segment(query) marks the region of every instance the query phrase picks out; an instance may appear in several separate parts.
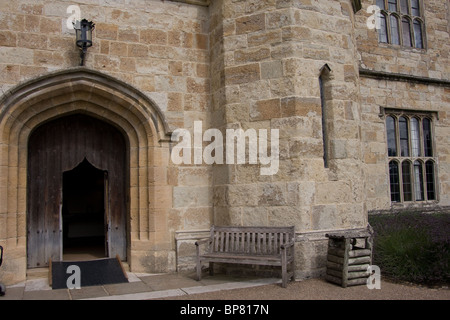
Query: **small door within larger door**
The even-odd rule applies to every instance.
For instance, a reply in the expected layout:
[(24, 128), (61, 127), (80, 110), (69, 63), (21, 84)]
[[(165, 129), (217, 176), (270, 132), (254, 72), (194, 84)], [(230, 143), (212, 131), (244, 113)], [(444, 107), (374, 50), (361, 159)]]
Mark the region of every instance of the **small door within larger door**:
[(104, 171), (104, 203), (104, 229), (105, 235), (104, 239), (105, 249), (105, 256), (107, 257), (111, 257), (111, 253), (109, 237), (110, 221), (109, 222), (110, 214), (109, 205), (110, 207), (109, 198), (109, 189), (108, 172)]
[(107, 174), (102, 170), (98, 169), (93, 166), (85, 159), (82, 163), (72, 170), (63, 173), (63, 199), (62, 214), (63, 236), (63, 260), (82, 260), (99, 258), (108, 256), (107, 239), (107, 230), (105, 226), (107, 225), (107, 193), (104, 192), (107, 188)]

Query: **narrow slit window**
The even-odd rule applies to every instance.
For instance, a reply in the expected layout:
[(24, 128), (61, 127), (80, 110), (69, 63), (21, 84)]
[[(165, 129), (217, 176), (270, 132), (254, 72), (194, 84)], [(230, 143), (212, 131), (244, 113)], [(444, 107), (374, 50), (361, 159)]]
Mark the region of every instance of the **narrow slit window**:
[(327, 99), (329, 99), (327, 92), (327, 86), (330, 86), (329, 79), (329, 73), (332, 71), (326, 63), (320, 70), (319, 80), (320, 96), (321, 102), (322, 124), (323, 153), (324, 168), (329, 168), (330, 151), (329, 153), (329, 141), (328, 124), (327, 103)]
[(324, 167), (328, 169), (328, 139), (327, 126), (326, 115), (325, 96), (323, 80), (322, 74), (319, 78), (320, 95), (321, 99), (322, 122), (322, 128), (323, 150), (323, 155)]

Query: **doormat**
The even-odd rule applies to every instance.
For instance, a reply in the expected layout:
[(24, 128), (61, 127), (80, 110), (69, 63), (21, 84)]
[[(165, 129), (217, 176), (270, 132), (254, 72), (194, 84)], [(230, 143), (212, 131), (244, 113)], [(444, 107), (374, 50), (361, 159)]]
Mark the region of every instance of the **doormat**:
[(104, 258), (106, 259), (101, 259), (85, 261), (50, 261), (49, 278), (49, 282), (52, 289), (72, 289), (81, 287), (111, 284), (124, 283), (128, 282), (126, 274), (123, 269), (119, 258)]

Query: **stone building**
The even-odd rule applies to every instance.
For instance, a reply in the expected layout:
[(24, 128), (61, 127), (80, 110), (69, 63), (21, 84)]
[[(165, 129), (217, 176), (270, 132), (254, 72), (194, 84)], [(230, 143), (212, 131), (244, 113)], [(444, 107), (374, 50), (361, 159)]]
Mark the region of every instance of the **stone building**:
[[(97, 238), (82, 250), (93, 254), (99, 244), (102, 256), (120, 256), (135, 272), (168, 272), (193, 270), (196, 239), (207, 236), (210, 225), (294, 225), (296, 229), (296, 278), (320, 276), (324, 273), (328, 231), (367, 228), (369, 212), (411, 209), (441, 210), (450, 206), (449, 118), (450, 104), (450, 3), (445, 0), (107, 0), (0, 0), (0, 243), (5, 249), (5, 259), (0, 271), (1, 280), (9, 285), (25, 280), (29, 269), (47, 267), (49, 259), (59, 260), (71, 252), (71, 241)], [(205, 132), (242, 132), (249, 138), (243, 161), (239, 161), (239, 149), (230, 161), (220, 161), (220, 149)], [(71, 21), (79, 18), (95, 22), (93, 41), (82, 67)], [(177, 150), (181, 141), (193, 147)], [(256, 149), (253, 133), (257, 133), (258, 154)]]

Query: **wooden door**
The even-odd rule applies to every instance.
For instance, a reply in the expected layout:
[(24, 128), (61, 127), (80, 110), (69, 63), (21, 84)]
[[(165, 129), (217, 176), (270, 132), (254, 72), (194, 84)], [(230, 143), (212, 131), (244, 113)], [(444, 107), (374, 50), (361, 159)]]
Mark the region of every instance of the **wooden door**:
[(62, 194), (62, 173), (73, 169), (85, 159), (98, 169), (108, 172), (107, 181), (107, 193), (108, 209), (104, 211), (108, 222), (108, 252), (110, 256), (119, 255), (122, 259), (126, 259), (127, 234), (126, 229), (127, 214), (126, 209), (126, 179), (127, 175), (126, 146), (124, 137), (118, 129), (98, 119), (80, 114), (76, 114), (51, 121), (39, 127), (31, 134), (28, 145), (27, 224), (27, 263), (29, 268), (47, 266), (49, 259), (61, 261), (62, 245), (61, 210)]
[(111, 249), (109, 245), (110, 241), (109, 237), (110, 233), (110, 216), (109, 195), (108, 173), (106, 170), (104, 173), (104, 222), (105, 244), (105, 256), (110, 257), (111, 257)]

